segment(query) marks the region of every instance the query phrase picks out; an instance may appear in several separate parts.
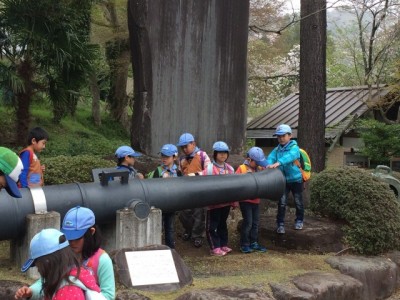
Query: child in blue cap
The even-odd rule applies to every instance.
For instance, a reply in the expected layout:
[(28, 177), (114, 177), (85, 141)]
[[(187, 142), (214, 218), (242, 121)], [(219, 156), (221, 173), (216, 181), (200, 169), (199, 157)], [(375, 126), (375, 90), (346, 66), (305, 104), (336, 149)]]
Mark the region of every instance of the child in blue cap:
[[(258, 243), (258, 237), (259, 215), (260, 215), (259, 208), (260, 198), (251, 199), (240, 201), (239, 203), (243, 219), (243, 222), (241, 228), (241, 234), (240, 249), (242, 253), (261, 252), (266, 252), (266, 248)], [(243, 164), (238, 167), (235, 174), (243, 174), (261, 171), (268, 165), (263, 150), (258, 147), (252, 147), (247, 153), (247, 157)]]
[(136, 178), (140, 179), (144, 179), (144, 178), (143, 174), (138, 172), (134, 167), (136, 157), (140, 157), (142, 154), (133, 150), (130, 146), (125, 145), (118, 148), (115, 153), (115, 157), (117, 158), (117, 169), (121, 170), (125, 170), (129, 171), (129, 178), (131, 179)]
[(303, 189), (303, 183), (301, 171), (299, 167), (294, 162), (300, 159), (300, 150), (296, 141), (291, 140), (292, 131), (289, 125), (281, 124), (276, 129), (274, 136), (277, 137), (279, 145), (275, 148), (272, 151), (268, 156), (268, 168), (280, 168), (286, 179), (286, 187), (284, 195), (280, 199), (278, 204), (277, 223), (277, 234), (285, 234), (285, 229), (284, 224), (287, 201), (289, 193), (292, 192), (296, 208), (296, 217), (294, 227), (294, 229), (299, 230), (303, 229), (304, 212), (304, 208), (302, 195)]
[(72, 249), (78, 256), (83, 266), (91, 271), (101, 289), (101, 293), (105, 298), (110, 300), (115, 298), (115, 281), (112, 261), (106, 251), (101, 248), (102, 238), (99, 227), (95, 224), (95, 215), (91, 209), (84, 207), (76, 206), (67, 212), (63, 220), (61, 230), (65, 235), (69, 242)]
[[(198, 148), (193, 135), (189, 133), (183, 133), (180, 137), (177, 146), (180, 147), (183, 153), (179, 160), (179, 168), (184, 176), (189, 176), (189, 174), (198, 175), (212, 162), (206, 152)], [(203, 242), (203, 235), (205, 228), (205, 208), (195, 208), (181, 211), (179, 215), (179, 218), (185, 231), (183, 235), (184, 240), (192, 239), (194, 247), (201, 247)]]
[[(94, 278), (96, 283), (100, 286), (101, 292), (105, 299), (110, 300), (115, 299), (115, 282), (113, 266), (111, 259), (107, 253), (101, 247), (102, 237), (99, 229), (95, 222), (95, 216), (92, 210), (84, 207), (76, 206), (67, 212), (63, 220), (61, 230), (68, 241), (70, 247), (76, 255), (80, 264), (84, 269), (89, 271)], [(39, 295), (42, 288), (42, 282), (39, 280), (30, 287), (32, 295), (35, 296)]]
[(30, 243), (30, 256), (21, 269), (22, 272), (26, 272), (30, 267), (36, 266), (41, 277), (40, 284), (41, 288), (36, 295), (30, 287), (24, 286), (17, 290), (15, 294), (15, 299), (27, 298), (36, 299), (44, 299), (61, 300), (74, 299), (85, 300), (85, 294), (83, 288), (91, 290), (96, 292), (100, 292), (100, 288), (96, 283), (94, 278), (89, 271), (81, 267), (64, 234), (57, 229), (49, 228), (41, 231), (33, 237)]
[[(175, 160), (178, 155), (178, 150), (176, 146), (172, 144), (166, 144), (161, 147), (160, 153), (161, 157), (161, 165), (155, 170), (149, 173), (147, 177), (150, 178), (170, 178), (175, 177), (182, 176), (181, 172), (175, 164)], [(165, 244), (172, 249), (175, 249), (175, 242), (174, 238), (175, 232), (174, 226), (175, 222), (175, 212), (166, 212), (162, 211), (162, 218), (164, 233)]]
[[(226, 203), (208, 206), (206, 216), (206, 236), (211, 249), (210, 254), (214, 256), (224, 256), (232, 251), (232, 249), (228, 247), (228, 233), (227, 220), (232, 206), (234, 208), (238, 206), (237, 202), (232, 203)], [(230, 150), (228, 145), (223, 141), (218, 141), (213, 144), (213, 159), (212, 163), (208, 165), (206, 170), (204, 170), (202, 175), (219, 175), (234, 174), (234, 168), (229, 164), (227, 162)]]

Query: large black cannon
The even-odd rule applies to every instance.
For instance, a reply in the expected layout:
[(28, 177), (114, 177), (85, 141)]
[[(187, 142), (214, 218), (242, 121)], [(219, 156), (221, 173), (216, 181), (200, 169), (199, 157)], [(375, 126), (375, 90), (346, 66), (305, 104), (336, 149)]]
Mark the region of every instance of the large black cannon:
[(158, 208), (164, 211), (175, 211), (221, 203), (256, 198), (265, 198), (273, 200), (279, 199), (284, 192), (285, 186), (285, 179), (280, 170), (273, 169), (242, 175), (206, 176), (186, 177), (162, 179), (134, 180), (117, 180), (89, 183), (80, 183), (46, 186), (42, 188), (26, 189), (21, 189), (22, 199), (11, 198), (5, 191), (0, 191), (0, 240), (12, 239), (23, 235), (25, 228), (25, 218), (27, 214), (37, 213), (41, 211), (57, 211), (63, 216), (70, 208), (78, 205), (87, 207), (93, 210), (98, 224), (104, 224), (112, 222), (115, 218), (117, 210), (139, 203)]

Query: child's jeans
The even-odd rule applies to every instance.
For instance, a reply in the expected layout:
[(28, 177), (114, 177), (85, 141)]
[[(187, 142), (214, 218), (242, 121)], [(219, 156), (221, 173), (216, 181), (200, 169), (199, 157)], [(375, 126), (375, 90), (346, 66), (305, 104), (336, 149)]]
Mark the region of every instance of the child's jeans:
[(259, 204), (252, 203), (248, 202), (239, 202), (240, 207), (243, 219), (243, 222), (241, 228), (241, 246), (249, 246), (253, 243), (258, 241), (258, 237), (259, 215)]
[(296, 182), (292, 183), (286, 183), (286, 187), (285, 194), (280, 198), (278, 205), (277, 222), (277, 226), (284, 225), (285, 215), (287, 203), (288, 196), (291, 191), (292, 193), (294, 198), (296, 209), (296, 218), (295, 222), (303, 222), (304, 216), (304, 208), (302, 196), (303, 188), (303, 183), (301, 182)]

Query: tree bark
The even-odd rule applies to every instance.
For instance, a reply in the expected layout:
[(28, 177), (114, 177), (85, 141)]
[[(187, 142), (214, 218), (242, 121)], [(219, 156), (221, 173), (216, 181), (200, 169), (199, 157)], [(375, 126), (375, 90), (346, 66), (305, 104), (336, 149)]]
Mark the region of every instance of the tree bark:
[(94, 123), (97, 127), (101, 126), (101, 121), (100, 100), (100, 90), (98, 85), (96, 76), (95, 74), (91, 74), (89, 80), (90, 88), (92, 96), (92, 115), (94, 122)]
[(28, 135), (30, 123), (30, 107), (32, 99), (33, 91), (32, 83), (33, 73), (33, 67), (30, 59), (27, 58), (19, 64), (17, 72), (20, 77), (23, 81), (24, 86), (24, 90), (16, 94), (16, 121), (17, 125), (16, 132), (16, 144), (20, 146), (25, 146), (27, 142)]
[(231, 153), (239, 153), (244, 149), (247, 112), (247, 53), (249, 10), (249, 0), (234, 1), (230, 0), (196, 0), (178, 1), (146, 0), (140, 1), (128, 0), (128, 20), (134, 77), (134, 109), (132, 117), (132, 127), (131, 142), (133, 147), (149, 155), (157, 155), (161, 146), (166, 143), (176, 143), (182, 133), (189, 132), (194, 135), (197, 143), (203, 150), (212, 151), (212, 144), (218, 140), (225, 140), (231, 148)]
[(326, 94), (326, 28), (327, 24), (326, 19), (326, 0), (301, 0), (300, 44), (300, 79), (298, 140), (299, 146), (305, 149), (309, 153), (314, 172), (321, 172), (325, 166), (325, 116)]
[(110, 89), (108, 97), (108, 101), (110, 109), (111, 116), (129, 130), (130, 126), (130, 122), (127, 111), (128, 99), (126, 91), (128, 73), (130, 58), (130, 53), (128, 41), (127, 39), (117, 39), (106, 44), (107, 49), (106, 54), (108, 63), (110, 67)]

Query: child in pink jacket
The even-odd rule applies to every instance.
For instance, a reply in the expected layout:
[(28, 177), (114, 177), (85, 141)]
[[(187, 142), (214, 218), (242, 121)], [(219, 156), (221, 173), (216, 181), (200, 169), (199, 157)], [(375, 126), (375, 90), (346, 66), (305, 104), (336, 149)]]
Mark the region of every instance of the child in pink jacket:
[[(207, 207), (206, 222), (206, 236), (211, 249), (210, 254), (216, 256), (223, 256), (232, 251), (232, 249), (228, 247), (228, 236), (227, 219), (229, 215), (231, 207), (236, 207), (238, 203), (225, 203), (214, 205)], [(229, 148), (227, 144), (221, 140), (213, 144), (213, 162), (207, 166), (207, 168), (203, 171), (202, 175), (217, 175), (234, 174), (234, 170), (232, 166), (226, 162), (229, 156)]]

